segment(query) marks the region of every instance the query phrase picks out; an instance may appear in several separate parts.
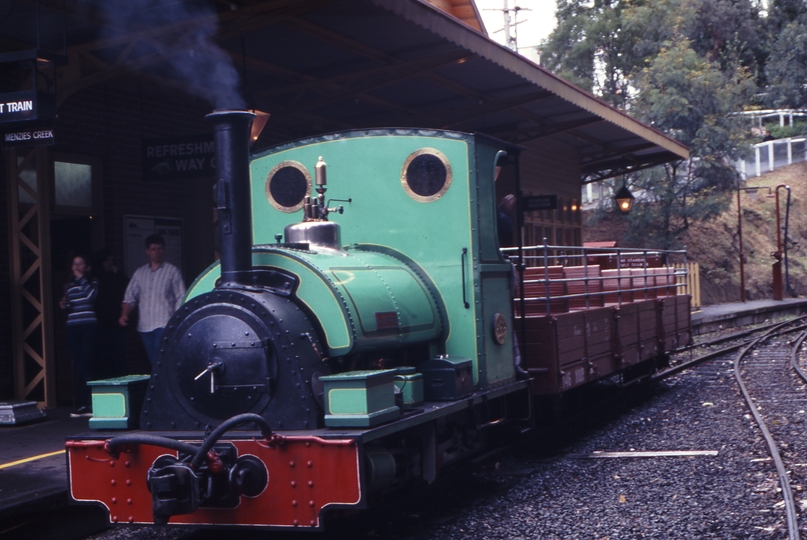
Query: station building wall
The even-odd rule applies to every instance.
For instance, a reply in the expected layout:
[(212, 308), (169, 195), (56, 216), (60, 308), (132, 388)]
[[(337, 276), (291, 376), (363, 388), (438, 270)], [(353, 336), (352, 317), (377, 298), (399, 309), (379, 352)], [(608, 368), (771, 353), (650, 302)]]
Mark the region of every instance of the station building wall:
[[(90, 162), (100, 169), (96, 190), (96, 205), (87, 211), (52, 207), (51, 212), (52, 239), (74, 233), (91, 237), (76, 241), (88, 255), (105, 246), (122, 262), (124, 245), (123, 216), (133, 215), (178, 218), (182, 220), (182, 259), (183, 275), (187, 286), (205, 268), (215, 260), (213, 178), (180, 179), (170, 178), (161, 182), (145, 181), (141, 161), (141, 141), (145, 139), (210, 133), (203, 119), (213, 108), (206, 103), (193, 98), (181, 91), (138, 80), (119, 80), (112, 83), (90, 87), (67, 98), (58, 108), (55, 128), (56, 144), (48, 148), (49, 157)], [(52, 244), (51, 263), (54, 310), (54, 348), (57, 371), (57, 402), (68, 405), (71, 400), (69, 356), (64, 345), (64, 315), (58, 307), (62, 286), (69, 274), (67, 252)], [(0, 399), (13, 399), (12, 323), (10, 309), (0, 310)], [(0, 223), (0, 273), (0, 304), (10, 306), (9, 222), (6, 218)], [(128, 334), (126, 368), (131, 373), (148, 372), (148, 363), (136, 332), (132, 329)], [(8, 154), (2, 152), (0, 172), (7, 185), (5, 160)], [(0, 204), (8, 208), (6, 187), (0, 191)]]
[(549, 245), (565, 245), (578, 246), (582, 245), (582, 213), (580, 200), (582, 185), (579, 154), (575, 148), (551, 139), (539, 139), (522, 144), (525, 148), (521, 155), (520, 168), (522, 188), (525, 195), (558, 195), (558, 208), (554, 210), (536, 211), (525, 213), (524, 245), (541, 245), (545, 237)]

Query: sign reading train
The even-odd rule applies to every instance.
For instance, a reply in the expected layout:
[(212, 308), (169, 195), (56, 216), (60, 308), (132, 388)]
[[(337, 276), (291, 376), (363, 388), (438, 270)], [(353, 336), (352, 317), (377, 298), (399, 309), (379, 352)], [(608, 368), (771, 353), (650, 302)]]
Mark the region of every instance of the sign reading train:
[(45, 92), (26, 91), (0, 94), (0, 123), (27, 122), (39, 120), (53, 121), (55, 108), (53, 95)]
[(215, 173), (214, 140), (210, 134), (143, 140), (141, 147), (144, 180), (155, 181), (186, 178), (201, 178), (212, 177)]
[(528, 196), (522, 197), (522, 209), (524, 212), (548, 210), (555, 210), (558, 206), (558, 200), (556, 194), (548, 195)]
[(0, 114), (18, 112), (33, 111), (33, 100), (24, 100), (26, 101), (8, 102), (4, 103), (0, 102)]

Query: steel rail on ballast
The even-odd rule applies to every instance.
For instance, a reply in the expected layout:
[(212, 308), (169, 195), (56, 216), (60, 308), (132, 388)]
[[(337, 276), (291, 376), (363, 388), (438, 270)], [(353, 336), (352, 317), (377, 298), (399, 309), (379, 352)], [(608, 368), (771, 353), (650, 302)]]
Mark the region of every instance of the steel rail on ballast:
[(802, 343), (807, 336), (807, 332), (801, 332), (797, 338), (792, 349), (791, 360), (791, 365), (795, 371), (804, 382), (807, 382), (807, 374), (800, 366), (797, 359), (797, 355)]
[(734, 370), (735, 378), (754, 418), (758, 425), (768, 446), (771, 457), (775, 465), (780, 481), (787, 519), (789, 540), (799, 540), (798, 517), (789, 478), (776, 443), (765, 422), (754, 403), (748, 390), (742, 379), (740, 367), (745, 356), (755, 347), (773, 336), (776, 330), (791, 324), (791, 320), (778, 325), (746, 345), (738, 354), (734, 362)]
[[(651, 381), (659, 381), (710, 360), (736, 351), (754, 341), (750, 339), (745, 341), (716, 350), (666, 369), (651, 376)], [(700, 348), (707, 347), (728, 341), (739, 339), (749, 335), (776, 327), (780, 327), (784, 323), (773, 323), (759, 327), (735, 333), (701, 343), (693, 343), (670, 352), (678, 354)], [(767, 337), (771, 338), (787, 334), (807, 328), (807, 323), (781, 331), (776, 331)], [(785, 322), (792, 324), (798, 321), (807, 320), (807, 316), (800, 316)]]

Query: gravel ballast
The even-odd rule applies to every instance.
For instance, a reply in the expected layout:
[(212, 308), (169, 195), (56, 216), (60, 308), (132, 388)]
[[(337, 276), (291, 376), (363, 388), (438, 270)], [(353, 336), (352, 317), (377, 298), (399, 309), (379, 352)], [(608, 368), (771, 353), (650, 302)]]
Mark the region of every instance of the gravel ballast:
[[(528, 446), (503, 458), (498, 464), (480, 469), (457, 490), (446, 489), (423, 506), (424, 513), (414, 513), (393, 527), (372, 531), (375, 535), (423, 539), (498, 538), (507, 539), (625, 539), (644, 538), (677, 539), (784, 538), (788, 537), (776, 475), (759, 432), (740, 398), (731, 370), (731, 361), (716, 361), (654, 385), (649, 395), (609, 422), (589, 429), (548, 458), (537, 455)], [(717, 457), (581, 458), (591, 452), (663, 451), (718, 450)], [(798, 491), (795, 496), (799, 503), (804, 495)], [(804, 412), (793, 411), (791, 415), (804, 416)]]
[[(479, 538), (504, 539), (681, 539), (788, 538), (777, 477), (757, 427), (740, 398), (732, 372), (731, 359), (713, 361), (653, 385), (649, 392), (632, 402), (624, 411), (592, 427), (576, 428), (561, 446), (547, 450), (536, 438), (488, 463), (465, 471), (411, 499), (397, 502), (352, 526), (341, 522), (322, 535), (269, 534), (261, 538), (345, 538), (435, 540)], [(687, 451), (716, 449), (718, 456), (589, 458), (591, 452)], [(782, 413), (800, 426), (805, 412), (796, 410)], [(806, 496), (797, 488), (794, 494), (799, 505)], [(239, 539), (259, 537), (243, 532)], [(130, 530), (127, 538), (139, 537)]]

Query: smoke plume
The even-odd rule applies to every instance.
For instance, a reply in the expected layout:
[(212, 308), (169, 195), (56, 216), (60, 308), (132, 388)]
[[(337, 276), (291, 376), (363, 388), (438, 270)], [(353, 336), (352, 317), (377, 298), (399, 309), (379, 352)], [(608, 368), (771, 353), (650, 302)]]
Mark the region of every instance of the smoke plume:
[[(114, 40), (122, 35), (131, 35), (142, 42), (135, 43), (131, 53), (124, 61), (135, 65), (148, 64), (144, 71), (157, 72), (164, 76), (181, 80), (190, 92), (209, 101), (215, 109), (244, 109), (245, 104), (240, 91), (240, 78), (229, 55), (215, 43), (214, 39), (218, 30), (218, 17), (209, 0), (94, 0), (95, 5), (103, 15), (105, 24), (102, 39)], [(156, 53), (162, 62), (150, 63), (141, 61)]]

